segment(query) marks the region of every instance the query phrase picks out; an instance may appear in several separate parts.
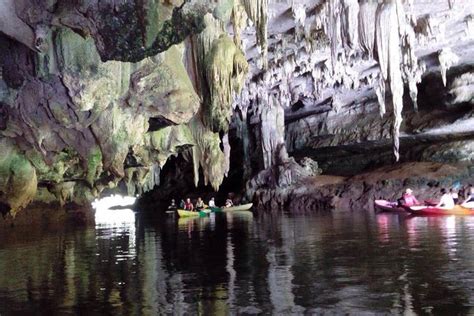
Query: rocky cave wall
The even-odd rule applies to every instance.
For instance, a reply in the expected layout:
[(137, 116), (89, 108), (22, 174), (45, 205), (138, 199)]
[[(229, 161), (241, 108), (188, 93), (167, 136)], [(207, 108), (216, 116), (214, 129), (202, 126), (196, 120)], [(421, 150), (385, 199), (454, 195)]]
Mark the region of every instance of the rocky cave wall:
[[(357, 172), (371, 165), (392, 163), (396, 160), (464, 160), (472, 164), (473, 107), (474, 3), (468, 0), (437, 0), (429, 2), (414, 0), (357, 1), (353, 0), (217, 0), (74, 1), (7, 0), (0, 3), (0, 147), (3, 154), (0, 160), (0, 208), (14, 214), (33, 200), (47, 202), (72, 200), (81, 204), (117, 187), (131, 194), (141, 194), (159, 185), (161, 171), (170, 157), (179, 155), (192, 165), (194, 181), (218, 189), (230, 170), (231, 143), (242, 147), (233, 153), (242, 153), (243, 179), (248, 180), (249, 199), (257, 188), (291, 186), (300, 179), (321, 173), (320, 166), (330, 171), (362, 161)], [(435, 146), (445, 144), (443, 154)]]
[[(285, 114), (285, 149), (298, 161), (306, 157), (312, 157), (326, 173), (351, 175), (398, 161), (428, 161), (473, 164), (471, 149), (474, 133), (472, 79), (473, 47), (472, 20), (474, 5), (471, 1), (361, 1), (336, 1), (295, 1), (290, 5), (270, 3), (268, 35), (269, 49), (267, 70), (259, 67), (257, 50), (247, 49), (251, 78), (234, 104), (239, 114), (234, 122), (238, 130), (258, 130), (262, 111), (268, 109), (268, 98), (275, 97)], [(267, 170), (261, 174), (266, 180), (254, 178), (246, 189), (251, 197), (258, 188), (276, 188), (269, 179), (278, 179), (281, 175), (274, 166), (273, 171)], [(260, 135), (264, 155), (270, 154), (263, 144), (271, 142)], [(247, 152), (249, 159), (256, 148), (250, 148)], [(275, 119), (265, 124), (276, 125)], [(255, 44), (249, 36), (250, 47)]]
[(226, 135), (231, 115), (232, 94), (240, 91), (247, 71), (247, 62), (239, 48), (224, 30), (234, 9), (231, 1), (170, 1), (166, 0), (130, 1), (2, 1), (0, 32), (0, 93), (1, 119), (0, 198), (2, 213), (9, 212), (13, 215), (32, 201), (47, 202), (59, 201), (61, 205), (69, 201), (84, 204), (98, 196), (105, 189), (121, 188), (131, 194), (140, 194), (155, 187), (159, 182), (159, 172), (170, 156), (190, 151), (197, 180), (202, 172), (205, 182), (218, 188), (228, 168), (229, 149)]

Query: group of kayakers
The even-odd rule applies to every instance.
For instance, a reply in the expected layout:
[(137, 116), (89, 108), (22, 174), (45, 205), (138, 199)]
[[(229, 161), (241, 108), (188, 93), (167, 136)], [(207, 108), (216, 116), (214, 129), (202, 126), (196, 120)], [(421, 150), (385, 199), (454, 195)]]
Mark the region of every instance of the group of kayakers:
[[(447, 189), (443, 188), (440, 190), (441, 196), (438, 203), (434, 206), (439, 208), (452, 209), (455, 205), (468, 206), (474, 204), (474, 188), (472, 184), (469, 184), (466, 190), (464, 188), (459, 192), (454, 188), (452, 188), (448, 191)], [(413, 193), (413, 189), (407, 188), (400, 199), (398, 201), (399, 206), (413, 206), (422, 204), (416, 199)], [(461, 203), (460, 196), (461, 195), (464, 199)]]
[[(168, 207), (169, 210), (177, 209), (181, 209), (189, 211), (198, 211), (202, 210), (206, 208), (215, 208), (216, 206), (215, 200), (212, 196), (206, 205), (201, 197), (198, 197), (198, 198), (194, 204), (192, 202), (190, 198), (182, 199), (181, 200), (178, 206), (177, 204), (176, 206), (175, 199), (172, 199), (170, 204)], [(234, 206), (232, 199), (230, 197), (226, 199), (224, 208), (225, 207), (230, 207)]]

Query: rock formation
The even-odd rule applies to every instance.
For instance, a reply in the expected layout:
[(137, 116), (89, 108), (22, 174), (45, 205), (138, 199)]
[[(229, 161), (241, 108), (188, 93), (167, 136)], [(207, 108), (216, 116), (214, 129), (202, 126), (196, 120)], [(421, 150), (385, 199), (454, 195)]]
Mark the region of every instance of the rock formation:
[(474, 3), (468, 0), (448, 1), (386, 0), (382, 1), (328, 0), (223, 0), (65, 1), (5, 0), (0, 5), (0, 137), (3, 155), (0, 159), (0, 204), (13, 215), (32, 201), (50, 201), (86, 203), (106, 190), (120, 190), (140, 195), (158, 186), (163, 168), (172, 157), (182, 156), (192, 165), (195, 186), (210, 184), (216, 191), (231, 171), (230, 157), (238, 151), (249, 196), (263, 188), (288, 188), (323, 171), (348, 175), (400, 161), (472, 162), (471, 148), (474, 131), (472, 50)]

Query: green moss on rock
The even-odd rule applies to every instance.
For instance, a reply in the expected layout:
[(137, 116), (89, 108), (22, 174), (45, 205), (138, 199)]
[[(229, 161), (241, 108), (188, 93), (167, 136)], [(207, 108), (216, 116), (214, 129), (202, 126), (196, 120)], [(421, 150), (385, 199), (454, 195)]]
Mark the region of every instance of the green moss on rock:
[(19, 210), (25, 207), (35, 196), (37, 188), (37, 184), (36, 171), (27, 158), (17, 150), (14, 146), (4, 139), (0, 141), (0, 150), (2, 154), (0, 157), (0, 202), (7, 204), (11, 208), (10, 213), (14, 217)]

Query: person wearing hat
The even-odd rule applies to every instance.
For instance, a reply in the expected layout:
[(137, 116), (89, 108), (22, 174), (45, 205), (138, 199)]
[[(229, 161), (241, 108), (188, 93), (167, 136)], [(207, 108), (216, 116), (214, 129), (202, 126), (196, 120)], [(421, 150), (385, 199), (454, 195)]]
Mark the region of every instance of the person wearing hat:
[(414, 195), (412, 189), (408, 188), (405, 191), (405, 192), (402, 197), (403, 199), (403, 204), (406, 206), (412, 206), (420, 204)]

